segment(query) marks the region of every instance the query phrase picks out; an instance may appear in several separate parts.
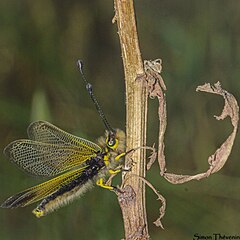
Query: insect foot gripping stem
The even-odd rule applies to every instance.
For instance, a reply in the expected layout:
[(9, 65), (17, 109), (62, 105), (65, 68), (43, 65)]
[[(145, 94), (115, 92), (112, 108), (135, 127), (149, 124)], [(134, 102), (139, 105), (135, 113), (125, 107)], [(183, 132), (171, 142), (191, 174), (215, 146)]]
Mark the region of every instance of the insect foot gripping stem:
[(112, 186), (107, 185), (103, 182), (103, 178), (101, 178), (97, 180), (96, 184), (101, 187), (107, 189), (112, 190), (115, 188)]
[(115, 192), (116, 194), (119, 193), (123, 193), (119, 187), (111, 186), (104, 183), (103, 182), (103, 178), (101, 178), (97, 180), (96, 184), (101, 187)]

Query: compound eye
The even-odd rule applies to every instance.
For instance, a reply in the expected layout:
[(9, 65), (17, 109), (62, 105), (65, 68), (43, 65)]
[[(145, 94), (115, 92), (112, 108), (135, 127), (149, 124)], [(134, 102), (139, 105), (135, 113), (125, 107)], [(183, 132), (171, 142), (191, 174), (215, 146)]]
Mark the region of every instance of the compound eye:
[(109, 147), (113, 147), (116, 143), (116, 139), (110, 139), (107, 143), (107, 144)]

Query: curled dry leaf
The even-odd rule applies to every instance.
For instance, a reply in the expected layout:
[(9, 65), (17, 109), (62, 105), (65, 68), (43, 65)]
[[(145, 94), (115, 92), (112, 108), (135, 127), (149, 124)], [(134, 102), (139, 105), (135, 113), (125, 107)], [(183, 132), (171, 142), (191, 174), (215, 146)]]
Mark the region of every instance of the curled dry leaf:
[[(160, 74), (162, 69), (161, 60), (157, 58), (156, 60), (144, 61), (144, 67), (146, 75), (145, 77), (147, 84), (149, 94), (150, 98), (158, 98), (159, 105), (158, 112), (160, 125), (159, 128), (159, 137), (158, 156), (158, 160), (160, 168), (160, 173), (165, 179), (174, 184), (179, 184), (187, 182), (193, 180), (199, 180), (205, 178), (214, 173), (218, 171), (223, 167), (227, 160), (231, 152), (234, 141), (236, 136), (239, 118), (239, 109), (238, 104), (236, 100), (233, 95), (222, 89), (220, 83), (218, 82), (212, 86), (208, 83), (197, 87), (196, 91), (206, 92), (220, 95), (224, 98), (225, 102), (224, 108), (220, 116), (214, 116), (218, 120), (222, 120), (229, 116), (233, 127), (233, 131), (225, 141), (208, 159), (209, 165), (209, 169), (205, 172), (194, 175), (182, 175), (171, 173), (166, 173), (166, 162), (164, 152), (164, 136), (166, 129), (167, 124), (166, 101), (165, 95), (166, 87), (162, 78)], [(158, 199), (162, 201), (162, 206), (160, 209), (160, 216), (154, 223), (158, 226), (163, 227), (160, 220), (164, 215), (166, 206), (166, 202), (162, 195), (158, 194)], [(151, 156), (147, 169), (149, 169), (155, 160), (154, 155), (156, 158), (156, 154), (153, 150), (152, 158)], [(158, 193), (154, 187), (148, 182), (143, 178), (136, 176), (143, 180), (148, 186), (152, 188), (157, 195)]]
[(236, 135), (238, 126), (239, 116), (239, 107), (237, 102), (234, 96), (225, 90), (221, 88), (220, 82), (218, 82), (212, 86), (208, 83), (197, 87), (196, 91), (200, 91), (205, 92), (221, 95), (224, 99), (225, 103), (223, 110), (220, 116), (213, 116), (218, 120), (224, 120), (228, 115), (231, 119), (231, 122), (233, 127), (233, 131), (221, 146), (208, 158), (209, 168), (207, 171), (196, 175), (179, 175), (171, 173), (164, 173), (165, 179), (174, 184), (179, 184), (193, 180), (199, 180), (205, 178), (214, 173), (219, 171), (225, 164), (231, 152), (232, 148)]
[(152, 152), (149, 156), (148, 158), (149, 160), (147, 164), (147, 170), (149, 170), (150, 169), (152, 165), (155, 161), (157, 157), (157, 153), (155, 148), (155, 144), (153, 144), (153, 146), (149, 149), (153, 151)]
[[(158, 160), (160, 168), (160, 174), (163, 175), (166, 171), (166, 164), (164, 152), (164, 136), (166, 129), (167, 123), (166, 104), (166, 100), (164, 91), (168, 90), (167, 89), (163, 80), (163, 79), (160, 74), (162, 70), (162, 61), (161, 59), (157, 59), (155, 60), (145, 60), (144, 63), (144, 69), (146, 74), (146, 78), (149, 95), (152, 99), (156, 97), (158, 98), (159, 106), (158, 111), (160, 124), (159, 129), (159, 133), (158, 154)], [(147, 169), (149, 169), (153, 163), (153, 161), (150, 162), (152, 163), (148, 165)]]
[(158, 197), (158, 198), (156, 199), (160, 201), (162, 205), (159, 209), (159, 216), (154, 222), (154, 224), (158, 227), (162, 227), (160, 228), (164, 229), (163, 225), (161, 221), (162, 218), (164, 217), (166, 208), (166, 200), (156, 189), (150, 182), (145, 179), (141, 177), (140, 177), (142, 180), (143, 181), (148, 185)]
[(126, 167), (130, 169), (131, 169), (131, 168), (135, 163), (132, 158), (133, 153), (138, 150), (142, 149), (146, 150), (150, 150), (151, 152), (151, 153), (148, 158), (149, 160), (149, 162), (147, 164), (147, 170), (149, 170), (152, 165), (155, 161), (157, 157), (156, 148), (155, 150), (155, 145), (154, 143), (152, 147), (147, 146), (137, 147), (132, 149), (127, 152), (126, 151), (125, 158), (128, 158), (128, 161), (126, 161), (130, 164), (127, 166)]
[[(134, 177), (138, 178), (142, 181), (149, 187), (153, 190), (154, 193), (158, 196), (157, 201), (158, 199), (161, 203), (161, 207), (159, 209), (159, 217), (154, 222), (154, 224), (158, 227), (162, 227), (160, 228), (164, 229), (162, 222), (161, 224), (161, 219), (164, 217), (166, 208), (166, 202), (165, 198), (161, 195), (151, 183), (144, 178), (135, 174), (130, 173), (124, 181), (128, 180), (129, 178)], [(120, 203), (120, 207), (122, 203), (126, 204), (126, 201), (128, 206), (132, 204), (133, 201), (133, 205), (135, 200), (133, 197), (130, 198), (128, 193), (125, 189), (127, 187), (129, 188), (129, 186), (127, 186), (123, 189), (122, 188), (123, 194), (118, 194), (118, 199)], [(122, 195), (127, 195), (127, 197)], [(126, 191), (126, 193), (124, 192)], [(129, 195), (131, 196), (131, 194)], [(130, 199), (130, 201), (128, 200)]]

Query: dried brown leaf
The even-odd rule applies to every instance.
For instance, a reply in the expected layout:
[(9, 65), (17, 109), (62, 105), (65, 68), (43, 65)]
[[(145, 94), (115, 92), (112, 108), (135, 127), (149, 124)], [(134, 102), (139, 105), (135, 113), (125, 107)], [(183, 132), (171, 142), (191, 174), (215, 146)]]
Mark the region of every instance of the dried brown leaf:
[(152, 165), (155, 161), (157, 157), (157, 153), (155, 147), (155, 143), (152, 148), (151, 147), (152, 152), (149, 156), (148, 158), (149, 160), (147, 164), (147, 170), (149, 170), (150, 169)]
[(159, 129), (159, 133), (158, 154), (158, 160), (160, 168), (160, 174), (163, 175), (166, 170), (166, 164), (164, 152), (165, 145), (164, 144), (164, 135), (166, 130), (167, 122), (166, 104), (166, 100), (164, 91), (168, 90), (167, 89), (163, 80), (163, 79), (160, 74), (162, 70), (162, 61), (161, 59), (157, 59), (155, 60), (145, 60), (144, 63), (144, 69), (146, 74), (146, 78), (149, 95), (149, 97), (153, 99), (153, 98), (157, 97), (158, 98), (159, 106), (158, 111), (160, 124)]
[(154, 143), (152, 147), (147, 146), (137, 147), (130, 150), (125, 154), (125, 158), (126, 157), (132, 161), (127, 161), (132, 164), (129, 165), (131, 166), (126, 166), (127, 168), (131, 168), (134, 164), (132, 157), (133, 153), (138, 150), (142, 149), (146, 150), (150, 150), (151, 152), (151, 153), (148, 158), (149, 160), (149, 162), (147, 164), (147, 170), (149, 170), (150, 169), (152, 165), (155, 161), (157, 157), (157, 153), (155, 148), (155, 144)]
[(220, 116), (213, 116), (218, 120), (222, 120), (229, 116), (233, 127), (233, 131), (221, 146), (208, 158), (209, 168), (206, 172), (194, 175), (181, 175), (170, 173), (165, 173), (164, 175), (165, 179), (174, 184), (179, 184), (187, 182), (191, 180), (199, 180), (219, 171), (225, 164), (231, 152), (232, 148), (236, 135), (238, 126), (239, 116), (239, 107), (237, 102), (234, 96), (225, 90), (221, 88), (220, 82), (218, 82), (212, 86), (208, 83), (197, 87), (196, 91), (200, 91), (205, 92), (221, 95), (224, 99), (225, 103), (223, 110)]

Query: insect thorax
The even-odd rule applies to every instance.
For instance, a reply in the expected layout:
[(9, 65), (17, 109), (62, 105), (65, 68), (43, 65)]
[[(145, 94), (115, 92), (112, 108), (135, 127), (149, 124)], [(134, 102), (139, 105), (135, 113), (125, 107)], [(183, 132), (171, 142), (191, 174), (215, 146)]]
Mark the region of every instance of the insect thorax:
[(98, 144), (102, 149), (103, 154), (104, 152), (104, 160), (106, 167), (106, 169), (112, 169), (117, 166), (123, 161), (119, 160), (115, 160), (115, 159), (119, 154), (124, 153), (126, 148), (125, 139), (125, 132), (119, 129), (115, 129), (115, 138), (117, 143), (116, 144), (113, 148), (109, 147), (107, 143), (108, 139), (109, 133), (108, 131), (105, 132), (105, 136), (100, 137), (98, 140)]

